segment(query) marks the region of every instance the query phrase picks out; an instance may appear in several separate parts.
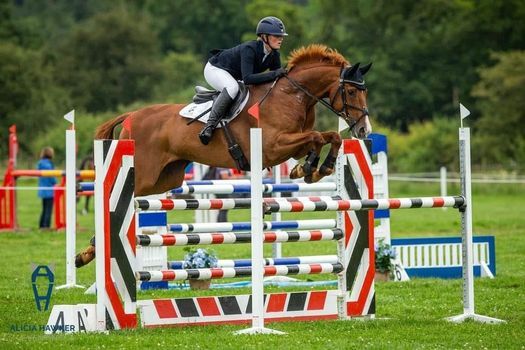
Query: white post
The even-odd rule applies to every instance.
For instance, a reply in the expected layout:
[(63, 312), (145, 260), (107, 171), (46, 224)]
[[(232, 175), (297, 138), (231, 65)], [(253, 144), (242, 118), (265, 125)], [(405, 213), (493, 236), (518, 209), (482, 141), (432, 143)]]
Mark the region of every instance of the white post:
[(95, 184), (94, 208), (95, 220), (95, 236), (96, 244), (95, 248), (96, 264), (96, 289), (97, 293), (96, 316), (96, 331), (106, 331), (106, 305), (108, 301), (105, 286), (105, 282), (106, 274), (104, 257), (105, 251), (104, 228), (104, 212), (109, 209), (104, 207), (104, 179), (104, 163), (102, 155), (104, 151), (103, 146), (103, 141), (95, 140), (94, 145)]
[(63, 117), (71, 123), (71, 129), (66, 130), (66, 167), (65, 171), (66, 181), (65, 201), (66, 211), (66, 283), (56, 289), (71, 288), (85, 288), (76, 284), (75, 252), (76, 246), (76, 147), (74, 123), (74, 110), (71, 111)]
[(491, 317), (475, 314), (474, 287), (473, 260), (472, 218), (471, 172), (470, 145), (470, 128), (465, 128), (461, 127), (459, 130), (460, 166), (460, 171), (462, 195), (465, 197), (465, 207), (461, 209), (462, 229), (462, 259), (463, 281), (463, 314), (447, 318), (449, 321), (457, 323), (470, 319), (480, 322), (487, 323), (500, 323), (505, 321)]
[[(447, 195), (447, 170), (445, 166), (441, 166), (443, 167), (440, 167), (440, 192), (442, 197), (448, 196)], [(442, 209), (447, 211), (447, 207), (443, 207)]]
[(252, 241), (251, 245), (252, 263), (252, 327), (234, 333), (238, 334), (285, 334), (282, 332), (270, 329), (264, 327), (264, 283), (263, 285), (264, 271), (263, 242), (263, 198), (262, 194), (263, 190), (262, 181), (262, 132), (260, 128), (251, 128), (250, 133), (251, 193), (251, 213)]

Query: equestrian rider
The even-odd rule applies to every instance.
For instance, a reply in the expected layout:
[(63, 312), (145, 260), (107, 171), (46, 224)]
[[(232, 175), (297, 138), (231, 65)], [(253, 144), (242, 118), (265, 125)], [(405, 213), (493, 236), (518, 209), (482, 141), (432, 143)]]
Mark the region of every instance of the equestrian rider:
[(282, 21), (276, 17), (270, 16), (260, 20), (256, 29), (257, 40), (248, 41), (229, 49), (210, 51), (213, 55), (207, 63), (204, 69), (204, 76), (209, 85), (220, 92), (213, 105), (208, 121), (199, 134), (199, 138), (204, 145), (208, 144), (216, 127), (227, 112), (239, 91), (238, 80), (242, 80), (246, 85), (253, 85), (267, 83), (287, 73), (281, 66), (279, 50), (284, 37), (288, 35)]

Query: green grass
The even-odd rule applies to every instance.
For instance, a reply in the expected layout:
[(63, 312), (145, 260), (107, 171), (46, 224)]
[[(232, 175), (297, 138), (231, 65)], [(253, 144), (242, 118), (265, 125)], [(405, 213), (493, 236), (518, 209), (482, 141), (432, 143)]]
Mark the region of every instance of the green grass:
[[(462, 312), (461, 280), (415, 279), (407, 283), (376, 283), (377, 319), (369, 322), (351, 321), (331, 321), (270, 324), (271, 328), (287, 332), (285, 336), (235, 336), (231, 333), (246, 326), (224, 326), (185, 327), (114, 332), (108, 335), (98, 334), (85, 334), (46, 336), (40, 332), (28, 331), (13, 331), (12, 327), (18, 325), (44, 325), (51, 311), (41, 312), (36, 310), (30, 283), (30, 263), (55, 264), (56, 286), (65, 283), (65, 238), (63, 232), (40, 232), (36, 227), (41, 206), (34, 192), (20, 192), (18, 210), (22, 231), (14, 233), (0, 233), (1, 255), (0, 261), (4, 277), (0, 285), (0, 345), (1, 349), (112, 348), (140, 349), (146, 348), (231, 349), (298, 349), (393, 348), (397, 349), (418, 348), (525, 349), (525, 263), (522, 255), (525, 250), (525, 223), (522, 207), (525, 196), (525, 186), (474, 186), (474, 233), (496, 235), (497, 279), (475, 279), (476, 313), (507, 320), (505, 325), (488, 325), (469, 322), (462, 324), (450, 324), (442, 319)], [(459, 235), (459, 216), (456, 210), (427, 209), (392, 211), (392, 237)], [(284, 244), (284, 255), (307, 255), (334, 254), (335, 242)], [(437, 185), (391, 183), (390, 197), (426, 196), (440, 193)], [(95, 297), (80, 290), (53, 290), (52, 304), (95, 303)], [(93, 232), (93, 213), (85, 216), (79, 215), (78, 250), (86, 245)], [(248, 245), (213, 246), (221, 258), (249, 257), (250, 249)], [(87, 286), (94, 281), (94, 263), (77, 271), (77, 282)], [(191, 295), (189, 291), (154, 291), (140, 294), (139, 298)], [(322, 218), (333, 217), (328, 213), (288, 214), (284, 218)], [(201, 291), (199, 295), (246, 293), (250, 290)], [(245, 211), (230, 212), (230, 221), (247, 220), (249, 213)], [(170, 258), (182, 259), (183, 249), (172, 248)], [(179, 213), (176, 221), (192, 221), (190, 212)], [(451, 195), (459, 190), (450, 188)], [(266, 253), (271, 251), (268, 245)]]

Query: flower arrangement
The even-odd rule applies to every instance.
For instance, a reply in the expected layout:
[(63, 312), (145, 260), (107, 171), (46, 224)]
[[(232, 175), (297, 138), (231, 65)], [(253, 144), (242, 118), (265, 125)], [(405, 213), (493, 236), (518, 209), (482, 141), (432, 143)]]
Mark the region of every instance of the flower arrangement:
[(217, 267), (218, 261), (217, 257), (214, 251), (200, 248), (192, 248), (188, 247), (184, 249), (187, 253), (184, 258), (183, 266), (185, 269), (196, 268), (212, 268)]
[(375, 246), (375, 269), (380, 272), (393, 272), (394, 266), (391, 260), (396, 258), (396, 254), (394, 250), (389, 244), (385, 243), (382, 238)]

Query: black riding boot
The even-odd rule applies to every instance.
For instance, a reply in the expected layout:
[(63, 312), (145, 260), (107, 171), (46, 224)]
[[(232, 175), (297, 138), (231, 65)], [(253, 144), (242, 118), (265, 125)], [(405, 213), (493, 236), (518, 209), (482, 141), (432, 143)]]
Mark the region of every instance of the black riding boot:
[(215, 101), (211, 110), (210, 115), (206, 124), (199, 134), (199, 138), (204, 145), (206, 145), (210, 142), (213, 132), (219, 123), (226, 113), (231, 104), (233, 100), (229, 95), (226, 89), (223, 89)]

